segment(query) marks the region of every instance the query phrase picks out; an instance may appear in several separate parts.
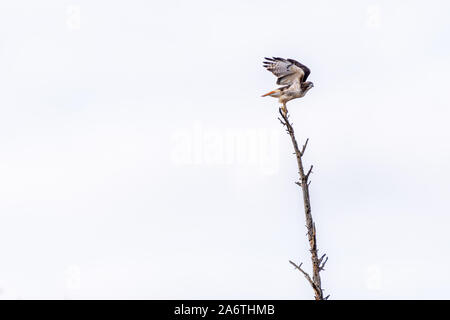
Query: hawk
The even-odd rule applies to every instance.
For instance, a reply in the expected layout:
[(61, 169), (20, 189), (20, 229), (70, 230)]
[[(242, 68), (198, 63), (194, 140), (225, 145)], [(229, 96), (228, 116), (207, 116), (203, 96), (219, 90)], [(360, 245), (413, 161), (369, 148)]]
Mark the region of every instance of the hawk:
[(287, 112), (286, 103), (291, 100), (302, 97), (314, 86), (312, 82), (306, 81), (310, 73), (310, 69), (297, 61), (292, 59), (286, 59), (277, 57), (269, 58), (266, 57), (263, 65), (266, 69), (274, 74), (278, 78), (276, 83), (283, 86), (265, 94), (261, 97), (270, 96), (276, 98), (282, 103), (282, 108), (285, 113)]

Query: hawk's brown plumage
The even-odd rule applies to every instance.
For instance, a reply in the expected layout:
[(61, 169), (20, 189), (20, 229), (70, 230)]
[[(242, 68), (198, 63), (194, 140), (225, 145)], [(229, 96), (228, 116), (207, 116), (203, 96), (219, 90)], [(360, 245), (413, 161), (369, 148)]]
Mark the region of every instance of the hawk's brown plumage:
[(303, 97), (309, 89), (313, 88), (313, 82), (306, 81), (310, 73), (310, 69), (296, 60), (274, 57), (272, 58), (264, 58), (266, 59), (263, 63), (264, 67), (271, 72), (278, 78), (276, 83), (283, 86), (262, 96), (271, 96), (279, 99), (279, 102), (283, 104), (283, 109), (286, 110), (285, 104), (289, 101), (298, 98)]

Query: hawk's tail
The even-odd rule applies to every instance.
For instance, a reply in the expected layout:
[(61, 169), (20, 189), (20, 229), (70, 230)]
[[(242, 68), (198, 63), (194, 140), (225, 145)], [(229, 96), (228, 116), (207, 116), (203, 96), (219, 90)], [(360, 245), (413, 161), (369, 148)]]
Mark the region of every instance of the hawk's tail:
[(278, 90), (274, 90), (263, 95), (261, 96), (264, 97), (269, 96), (276, 93), (278, 93), (282, 90), (276, 89)]

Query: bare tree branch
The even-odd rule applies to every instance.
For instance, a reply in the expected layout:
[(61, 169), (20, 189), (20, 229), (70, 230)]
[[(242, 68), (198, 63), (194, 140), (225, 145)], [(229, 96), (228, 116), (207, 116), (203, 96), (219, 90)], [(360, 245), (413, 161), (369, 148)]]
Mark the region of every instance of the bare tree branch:
[(301, 152), (300, 151), (301, 156), (303, 156), (306, 149), (307, 145), (309, 141), (309, 138), (307, 138), (304, 145), (303, 146)]
[(289, 261), (293, 266), (302, 273), (313, 288), (316, 300), (324, 300), (328, 299), (329, 295), (324, 298), (321, 283), (320, 271), (323, 271), (328, 258), (325, 253), (319, 259), (318, 254), (315, 224), (312, 217), (309, 190), (310, 180), (309, 182), (309, 177), (312, 172), (313, 167), (312, 165), (305, 175), (302, 159), (306, 149), (309, 139), (306, 140), (300, 151), (294, 132), (293, 124), (289, 122), (289, 118), (288, 109), (285, 113), (280, 107), (279, 112), (282, 119), (278, 118), (286, 130), (290, 137), (293, 145), (297, 161), (299, 177), (299, 181), (295, 182), (295, 183), (302, 188), (302, 192), (303, 198), (307, 232), (308, 241), (309, 241), (312, 265), (312, 277), (301, 268), (302, 264), (297, 265), (291, 261)]
[[(326, 263), (328, 260), (328, 256), (325, 255), (327, 254), (323, 254), (321, 258), (319, 260), (319, 271), (325, 270), (324, 268)], [(325, 259), (325, 260), (322, 259), (326, 258)]]
[(302, 269), (301, 267), (303, 263), (301, 263), (298, 265), (297, 265), (293, 262), (290, 259), (289, 262), (291, 264), (297, 269), (304, 274), (305, 278), (306, 278), (313, 288), (315, 288), (315, 285), (309, 274)]
[(307, 174), (306, 175), (306, 180), (308, 180), (311, 173), (312, 173), (313, 165), (311, 165), (309, 170)]

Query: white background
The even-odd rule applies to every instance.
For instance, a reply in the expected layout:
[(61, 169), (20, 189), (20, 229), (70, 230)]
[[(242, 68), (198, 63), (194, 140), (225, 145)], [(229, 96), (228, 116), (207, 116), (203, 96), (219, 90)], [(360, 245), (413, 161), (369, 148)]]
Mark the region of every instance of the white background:
[(299, 142), (310, 139), (304, 165), (314, 164), (311, 187), (312, 209), (318, 231), (319, 251), (330, 255), (322, 285), (333, 299), (450, 298), (449, 217), (450, 168), (449, 121), (450, 32), (449, 3), (444, 1), (126, 1), (5, 1), (0, 2), (0, 299), (38, 298), (247, 299), (310, 299), (314, 294), (303, 276), (288, 264), (289, 258), (311, 268), (300, 189), (294, 184), (297, 168), (290, 141), (277, 119), (277, 100), (260, 96), (276, 87), (275, 78), (261, 66), (264, 55), (294, 58), (309, 66), (315, 87), (304, 97), (288, 104)]

